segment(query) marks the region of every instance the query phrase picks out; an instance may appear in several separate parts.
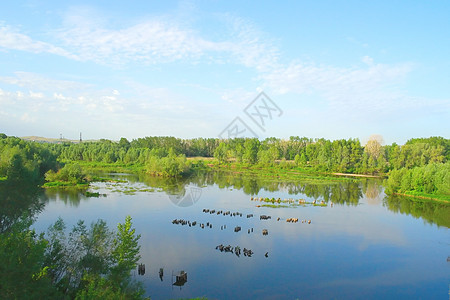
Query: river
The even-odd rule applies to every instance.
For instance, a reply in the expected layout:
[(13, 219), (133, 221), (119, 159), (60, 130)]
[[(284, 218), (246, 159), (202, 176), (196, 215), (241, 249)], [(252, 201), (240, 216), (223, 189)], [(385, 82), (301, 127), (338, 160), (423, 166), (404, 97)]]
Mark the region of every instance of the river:
[[(90, 222), (103, 218), (112, 228), (129, 214), (133, 219), (133, 225), (141, 236), (141, 263), (145, 264), (145, 275), (139, 275), (137, 269), (133, 277), (143, 282), (147, 295), (154, 299), (170, 299), (205, 296), (209, 299), (444, 299), (448, 298), (450, 279), (450, 205), (428, 201), (416, 201), (402, 197), (386, 197), (380, 181), (372, 179), (340, 180), (336, 182), (302, 181), (285, 183), (245, 176), (216, 173), (206, 173), (184, 180), (167, 179), (124, 174), (107, 174), (121, 182), (94, 183), (88, 191), (98, 193), (100, 197), (88, 197), (78, 191), (48, 190), (38, 195), (45, 207), (38, 213), (34, 227), (38, 231), (44, 231), (61, 216), (70, 229), (80, 219)], [(259, 201), (259, 197), (281, 199), (280, 203)], [(173, 224), (173, 220), (186, 220), (187, 225)], [(176, 278), (180, 271), (187, 273), (187, 278)], [(231, 246), (232, 252), (224, 249), (218, 245)], [(262, 215), (271, 216), (268, 220), (260, 219)], [(286, 222), (290, 218), (298, 219), (298, 222)], [(237, 225), (241, 231), (235, 232)]]

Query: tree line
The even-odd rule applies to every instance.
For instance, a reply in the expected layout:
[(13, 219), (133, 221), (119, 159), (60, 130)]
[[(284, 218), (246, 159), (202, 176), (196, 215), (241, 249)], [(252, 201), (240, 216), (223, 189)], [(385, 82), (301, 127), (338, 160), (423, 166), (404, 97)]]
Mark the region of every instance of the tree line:
[[(314, 139), (303, 137), (291, 137), (287, 140), (275, 138), (268, 138), (261, 141), (255, 138), (239, 138), (224, 140), (211, 138), (185, 139), (170, 137), (147, 137), (129, 141), (123, 137), (119, 142), (104, 140), (93, 142), (75, 144), (69, 143), (53, 146), (60, 159), (74, 161), (78, 160), (111, 163), (119, 162), (126, 164), (137, 163), (145, 165), (150, 165), (157, 169), (165, 169), (154, 161), (170, 156), (179, 158), (199, 156), (206, 157), (213, 157), (221, 164), (233, 162), (250, 165), (269, 166), (275, 166), (284, 161), (289, 162), (292, 167), (305, 167), (318, 171), (369, 174), (384, 174), (393, 169), (410, 168), (426, 165), (430, 163), (443, 163), (450, 160), (450, 140), (439, 137), (412, 139), (402, 146), (395, 144), (383, 146), (377, 140), (370, 140), (365, 146), (357, 139), (344, 139), (331, 141), (326, 139)], [(186, 164), (179, 168), (184, 169)]]
[[(215, 158), (215, 163), (222, 165), (233, 163), (245, 166), (288, 168), (332, 173), (333, 172), (367, 174), (394, 174), (395, 178), (402, 177), (407, 173), (395, 171), (403, 169), (407, 170), (432, 164), (442, 164), (450, 161), (450, 140), (442, 137), (418, 138), (410, 139), (403, 145), (382, 145), (381, 141), (375, 138), (371, 139), (364, 145), (357, 139), (342, 139), (338, 140), (314, 139), (303, 137), (290, 137), (289, 139), (267, 138), (261, 141), (255, 138), (239, 138), (229, 139), (207, 138), (183, 139), (172, 137), (148, 137), (135, 139), (130, 142), (125, 137), (116, 142), (104, 139), (94, 142), (53, 144), (26, 142), (18, 138), (5, 136), (3, 133), (0, 137), (0, 178), (18, 179), (23, 178), (37, 179), (51, 169), (53, 173), (48, 174), (48, 179), (69, 178), (80, 181), (83, 173), (75, 167), (57, 172), (64, 165), (60, 163), (77, 161), (111, 163), (132, 164), (143, 166), (148, 173), (172, 177), (190, 173), (192, 163), (186, 158), (197, 156)], [(391, 187), (400, 181), (396, 180), (389, 183)], [(434, 192), (443, 191), (435, 189)]]

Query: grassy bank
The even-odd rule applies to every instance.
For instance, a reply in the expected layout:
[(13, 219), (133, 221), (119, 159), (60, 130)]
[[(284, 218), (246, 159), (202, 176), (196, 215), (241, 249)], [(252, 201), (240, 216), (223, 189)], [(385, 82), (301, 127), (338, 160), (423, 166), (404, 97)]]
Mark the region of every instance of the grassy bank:
[(429, 200), (437, 201), (445, 203), (450, 203), (450, 195), (446, 195), (436, 194), (438, 195), (433, 194), (429, 194), (421, 192), (411, 191), (409, 191), (405, 193), (392, 193), (395, 195), (405, 196), (409, 197), (414, 198)]

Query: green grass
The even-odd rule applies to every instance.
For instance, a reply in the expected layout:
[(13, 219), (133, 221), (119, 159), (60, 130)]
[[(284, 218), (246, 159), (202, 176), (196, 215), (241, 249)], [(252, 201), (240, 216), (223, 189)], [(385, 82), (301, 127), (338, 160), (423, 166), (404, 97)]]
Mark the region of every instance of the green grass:
[(0, 181), (6, 181), (7, 180), (7, 176), (0, 176)]

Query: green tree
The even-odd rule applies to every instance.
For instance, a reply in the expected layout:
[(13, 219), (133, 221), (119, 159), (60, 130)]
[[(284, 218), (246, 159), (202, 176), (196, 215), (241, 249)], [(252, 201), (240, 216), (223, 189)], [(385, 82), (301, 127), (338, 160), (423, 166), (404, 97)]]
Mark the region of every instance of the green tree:
[(255, 138), (251, 138), (253, 139), (247, 139), (244, 144), (244, 150), (243, 161), (250, 164), (254, 164), (257, 162), (259, 146), (260, 144), (259, 140)]
[(127, 150), (129, 149), (131, 145), (130, 144), (130, 143), (126, 138), (122, 137), (119, 142), (119, 147), (124, 149)]
[(139, 240), (142, 235), (136, 235), (135, 229), (132, 226), (132, 217), (127, 216), (124, 224), (118, 224), (117, 229), (118, 230), (113, 242), (112, 260), (114, 264), (111, 274), (112, 281), (118, 285), (123, 290), (127, 290), (129, 287), (130, 272), (136, 267), (136, 264), (140, 258), (139, 251), (140, 251)]
[(220, 142), (219, 146), (218, 146), (214, 152), (214, 157), (217, 159), (219, 163), (223, 163), (227, 162), (227, 153), (228, 149), (227, 145), (224, 142)]
[(7, 232), (0, 234), (0, 299), (33, 299), (56, 298), (58, 294), (55, 288), (51, 285), (51, 280), (48, 275), (48, 268), (44, 263), (44, 253), (48, 242), (42, 236), (38, 236), (34, 230), (30, 230), (31, 220), (24, 218), (18, 222)]

